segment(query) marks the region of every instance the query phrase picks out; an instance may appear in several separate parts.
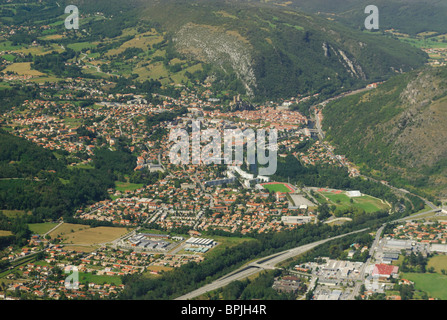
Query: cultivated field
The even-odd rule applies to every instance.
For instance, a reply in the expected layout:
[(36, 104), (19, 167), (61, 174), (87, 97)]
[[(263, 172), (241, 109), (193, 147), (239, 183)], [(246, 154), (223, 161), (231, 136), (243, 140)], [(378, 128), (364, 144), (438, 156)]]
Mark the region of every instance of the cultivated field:
[(163, 40), (163, 36), (156, 34), (156, 32), (147, 32), (141, 34), (134, 38), (122, 44), (119, 48), (110, 50), (107, 52), (106, 56), (116, 55), (122, 53), (128, 48), (140, 48), (144, 50), (148, 50), (153, 44), (159, 43)]
[(4, 73), (8, 72), (9, 71), (17, 73), (19, 75), (23, 75), (40, 76), (44, 75), (44, 74), (36, 70), (32, 70), (31, 67), (31, 63), (29, 62), (23, 62), (19, 63), (14, 63), (8, 66), (4, 69)]
[[(77, 245), (82, 246), (90, 246), (97, 245), (113, 241), (128, 232), (126, 228), (104, 227), (100, 227), (92, 228), (88, 226), (82, 225), (73, 225), (78, 226), (77, 230), (73, 229), (73, 232), (69, 231), (62, 235), (63, 241), (64, 243)], [(59, 228), (55, 230), (56, 234), (60, 228)], [(65, 228), (66, 231), (70, 228)], [(62, 228), (65, 224), (61, 226)], [(81, 228), (78, 227), (81, 226)]]
[(0, 237), (4, 236), (8, 236), (12, 235), (12, 232), (11, 231), (1, 230), (0, 231)]

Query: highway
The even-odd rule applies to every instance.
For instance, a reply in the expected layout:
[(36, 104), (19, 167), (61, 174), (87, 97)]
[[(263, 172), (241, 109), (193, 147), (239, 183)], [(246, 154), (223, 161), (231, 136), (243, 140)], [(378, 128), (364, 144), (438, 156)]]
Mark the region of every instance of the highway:
[(368, 230), (367, 228), (360, 230), (318, 241), (291, 249), (265, 257), (259, 259), (234, 271), (229, 274), (222, 277), (211, 283), (189, 293), (174, 299), (177, 300), (185, 300), (192, 299), (205, 293), (226, 286), (232, 281), (241, 280), (257, 273), (263, 270), (268, 270), (275, 269), (277, 264), (288, 259), (306, 252), (326, 242), (352, 234), (362, 232)]

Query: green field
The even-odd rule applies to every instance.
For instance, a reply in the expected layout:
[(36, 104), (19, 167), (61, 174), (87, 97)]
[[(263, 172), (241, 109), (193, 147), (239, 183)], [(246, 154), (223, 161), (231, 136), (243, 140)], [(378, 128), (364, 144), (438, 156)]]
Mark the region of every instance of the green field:
[(133, 191), (141, 188), (145, 185), (143, 184), (137, 184), (125, 182), (117, 181), (115, 182), (116, 190), (123, 192), (128, 191)]
[(287, 193), (292, 192), (285, 184), (281, 183), (276, 183), (274, 184), (264, 184), (263, 187), (269, 191), (276, 192)]
[(442, 271), (440, 270), (447, 270), (447, 255), (437, 255), (435, 256), (430, 258), (428, 262), (427, 268), (433, 267), (437, 273), (442, 274)]
[(401, 277), (409, 280), (415, 282), (415, 289), (423, 291), (427, 293), (430, 297), (437, 298), (444, 300), (447, 300), (447, 290), (445, 289), (447, 286), (447, 276), (442, 275), (435, 273), (403, 273)]
[(94, 169), (94, 166), (89, 164), (81, 164), (83, 163), (72, 166), (67, 166), (68, 169), (72, 169), (76, 168), (79, 169), (83, 169), (87, 170)]
[(45, 234), (57, 225), (57, 223), (36, 223), (32, 224), (29, 224), (28, 226), (31, 232), (35, 234)]
[(2, 55), (2, 58), (8, 61), (12, 61), (11, 62), (15, 60), (15, 56), (10, 54), (4, 54), (6, 55)]
[(436, 37), (432, 38), (425, 39), (425, 40), (421, 38), (399, 37), (399, 40), (403, 42), (407, 43), (419, 48), (445, 48), (447, 47), (447, 43), (441, 41), (437, 41), (433, 39), (437, 39)]
[(0, 210), (4, 215), (10, 218), (13, 218), (25, 215), (26, 214), (31, 215), (31, 212), (26, 212), (23, 210)]
[(211, 238), (219, 244), (214, 248), (206, 253), (205, 255), (210, 258), (215, 257), (221, 255), (223, 251), (224, 251), (228, 248), (238, 245), (244, 242), (254, 240), (253, 238), (245, 237), (244, 238), (238, 237), (228, 237), (218, 236), (214, 236)]
[(78, 43), (74, 43), (67, 45), (67, 47), (75, 51), (81, 51), (85, 49), (90, 49), (95, 47), (98, 45), (88, 42), (80, 42)]
[[(350, 207), (356, 207), (364, 210), (368, 213), (375, 212), (382, 210), (387, 210), (390, 208), (388, 204), (384, 203), (379, 199), (366, 195), (360, 197), (356, 197), (350, 198), (346, 194), (342, 193), (337, 194), (330, 192), (320, 192), (323, 196), (329, 199), (329, 204), (331, 205), (333, 204), (342, 209)], [(352, 199), (352, 203), (349, 201)]]

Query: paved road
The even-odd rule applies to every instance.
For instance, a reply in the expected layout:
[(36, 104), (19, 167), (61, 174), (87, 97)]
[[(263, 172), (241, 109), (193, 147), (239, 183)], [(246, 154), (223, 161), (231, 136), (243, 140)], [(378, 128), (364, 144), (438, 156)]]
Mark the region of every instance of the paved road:
[(364, 280), (366, 268), (369, 266), (376, 250), (378, 244), (380, 240), (380, 237), (385, 226), (386, 226), (386, 222), (377, 230), (375, 239), (374, 240), (371, 246), (369, 253), (369, 257), (366, 262), (362, 265), (359, 276), (359, 279), (361, 279), (361, 282), (356, 282), (355, 288), (354, 289), (350, 294), (348, 297), (348, 300), (353, 300), (359, 293), (361, 285), (364, 284)]
[(47, 235), (62, 225), (64, 223), (63, 221), (61, 222), (53, 228), (44, 234), (43, 233), (42, 238), (45, 238), (46, 236)]
[(291, 249), (259, 259), (228, 274), (213, 282), (194, 291), (177, 298), (175, 300), (185, 300), (192, 299), (205, 293), (228, 285), (230, 282), (246, 278), (263, 270), (275, 269), (277, 264), (288, 259), (306, 252), (326, 242), (342, 237), (367, 230), (368, 228), (364, 229), (337, 236), (331, 238), (320, 240), (315, 242)]

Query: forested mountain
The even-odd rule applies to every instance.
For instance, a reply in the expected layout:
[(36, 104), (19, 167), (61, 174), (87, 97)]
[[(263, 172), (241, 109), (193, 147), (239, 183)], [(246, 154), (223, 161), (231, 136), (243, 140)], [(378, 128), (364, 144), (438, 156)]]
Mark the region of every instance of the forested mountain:
[(396, 77), (381, 85), (374, 90), (344, 98), (325, 106), (323, 126), (328, 133), (327, 137), (338, 147), (337, 152), (345, 154), (355, 162), (361, 164), (366, 172), (378, 175), (379, 171), (384, 173), (382, 178), (391, 181), (396, 185), (407, 186), (413, 186), (432, 194), (444, 197), (447, 195), (447, 146), (445, 142), (447, 137), (444, 129), (447, 125), (447, 67), (410, 72)]
[(447, 1), (443, 0), (379, 0), (372, 2), (368, 0), (299, 0), (287, 1), (278, 1), (278, 5), (296, 8), (311, 13), (317, 13), (322, 16), (337, 20), (358, 29), (364, 26), (363, 22), (368, 15), (364, 13), (365, 7), (369, 5), (374, 5), (378, 7), (379, 13), (380, 29), (384, 30), (393, 28), (413, 35), (427, 31), (433, 31), (443, 33), (447, 32), (447, 25), (445, 19), (447, 15)]
[(151, 1), (145, 1), (148, 7), (144, 12), (144, 18), (161, 24), (172, 33), (172, 40), (177, 50), (186, 56), (205, 61), (226, 71), (235, 73), (248, 94), (269, 98), (294, 96), (298, 94), (314, 93), (331, 94), (342, 87), (349, 88), (363, 83), (385, 78), (397, 72), (406, 71), (421, 66), (426, 56), (418, 50), (413, 48), (380, 36), (353, 31), (337, 23), (298, 11), (270, 7), (266, 5), (250, 3), (232, 3), (203, 1), (192, 3), (175, 2), (158, 4)]
[[(386, 38), (378, 33), (362, 32), (316, 15), (304, 13), (289, 6), (282, 7), (268, 3), (236, 1), (175, 1), (133, 0), (126, 3), (126, 7), (102, 0), (92, 2), (78, 0), (62, 3), (77, 5), (81, 13), (103, 12), (107, 17), (102, 21), (79, 22), (94, 42), (98, 38), (105, 40), (119, 36), (124, 28), (132, 26), (151, 26), (162, 32), (165, 40), (162, 44), (166, 57), (158, 58), (171, 60), (176, 56), (184, 60), (204, 63), (204, 68), (188, 74), (190, 80), (213, 80), (213, 89), (236, 91), (258, 100), (293, 97), (297, 95), (318, 93), (327, 96), (374, 81), (386, 79), (395, 74), (415, 69), (422, 66), (428, 57), (424, 52), (393, 39)], [(181, 65), (172, 65), (168, 69), (181, 69)]]

